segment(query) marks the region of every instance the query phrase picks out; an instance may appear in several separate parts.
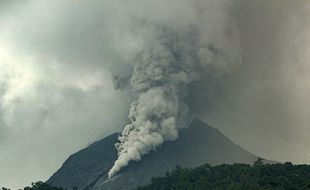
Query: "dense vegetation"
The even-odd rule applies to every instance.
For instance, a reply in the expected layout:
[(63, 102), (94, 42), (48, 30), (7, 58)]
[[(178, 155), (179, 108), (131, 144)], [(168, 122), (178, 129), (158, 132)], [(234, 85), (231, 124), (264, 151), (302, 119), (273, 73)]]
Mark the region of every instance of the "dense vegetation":
[[(46, 183), (40, 181), (38, 182), (32, 183), (31, 187), (27, 186), (29, 187), (24, 187), (23, 190), (65, 190), (62, 188), (54, 187)], [(7, 188), (2, 187), (4, 188), (1, 188), (1, 190), (11, 190)]]
[(306, 165), (294, 165), (290, 163), (269, 165), (271, 164), (263, 164), (261, 160), (257, 160), (253, 166), (242, 164), (211, 166), (207, 164), (193, 169), (183, 168), (177, 167), (177, 169), (171, 172), (167, 172), (165, 177), (161, 177), (153, 178), (150, 185), (138, 188), (138, 190), (217, 190), (310, 190), (310, 166)]
[[(262, 159), (258, 159), (253, 166), (245, 164), (240, 164), (211, 166), (207, 164), (193, 169), (177, 167), (176, 170), (166, 173), (166, 176), (162, 177), (153, 178), (150, 185), (138, 188), (138, 190), (310, 190), (310, 165), (293, 165), (292, 163), (278, 164), (263, 164)], [(32, 183), (32, 187), (26, 187), (22, 190), (65, 190), (62, 188), (55, 187), (43, 182)], [(5, 187), (0, 190), (10, 190)], [(73, 190), (77, 190), (77, 188), (73, 188)]]

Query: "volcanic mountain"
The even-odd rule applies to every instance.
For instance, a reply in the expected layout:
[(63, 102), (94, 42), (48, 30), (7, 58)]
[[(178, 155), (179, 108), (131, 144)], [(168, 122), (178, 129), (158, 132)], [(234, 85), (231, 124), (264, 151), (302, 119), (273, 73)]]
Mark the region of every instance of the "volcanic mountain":
[(257, 157), (235, 144), (218, 130), (209, 126), (196, 118), (187, 129), (180, 130), (179, 136), (178, 140), (166, 142), (156, 150), (146, 155), (139, 161), (133, 161), (116, 175), (108, 180), (108, 173), (117, 158), (117, 152), (114, 145), (117, 141), (118, 133), (113, 134), (103, 139), (92, 144), (86, 148), (72, 155), (66, 160), (62, 166), (47, 182), (53, 185), (69, 189), (76, 187), (81, 190), (127, 190), (134, 189), (139, 186), (149, 183), (152, 177), (164, 175), (166, 171), (173, 170), (176, 166), (187, 167), (195, 167), (207, 163), (214, 165), (219, 164), (244, 163), (253, 164)]

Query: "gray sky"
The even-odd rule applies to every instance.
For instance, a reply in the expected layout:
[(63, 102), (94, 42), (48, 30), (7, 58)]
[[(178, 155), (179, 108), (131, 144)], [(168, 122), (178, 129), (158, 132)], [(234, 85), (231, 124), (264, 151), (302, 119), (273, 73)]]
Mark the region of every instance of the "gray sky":
[(213, 106), (209, 106), (204, 120), (219, 128), (236, 142), (252, 152), (269, 159), (284, 161), (292, 161), (296, 163), (310, 163), (310, 153), (308, 149), (310, 136), (310, 100), (308, 95), (310, 91), (310, 56), (310, 1), (246, 1), (237, 5), (239, 11), (235, 13), (238, 22), (243, 52), (243, 63), (241, 67), (233, 77), (234, 79), (228, 82), (225, 89)]
[[(132, 23), (131, 17), (147, 19), (156, 22), (172, 23), (180, 29), (193, 22), (200, 1), (190, 0), (127, 1), (111, 0), (42, 1), (36, 0), (19, 1), (0, 0), (0, 186), (18, 188), (37, 180), (45, 180), (60, 167), (63, 161), (72, 153), (103, 137), (121, 129), (127, 117), (131, 96), (125, 91), (116, 91), (113, 86), (112, 75), (116, 73), (125, 77), (130, 71), (131, 67), (126, 63), (141, 47), (139, 35), (133, 32), (137, 28), (144, 28), (138, 23)], [(310, 97), (310, 2), (306, 0), (260, 0), (236, 0), (226, 3), (226, 0), (220, 0), (215, 3), (207, 3), (200, 7), (206, 7), (206, 32), (212, 41), (227, 49), (228, 54), (234, 51), (219, 33), (233, 38), (235, 43), (239, 44), (237, 51), (242, 59), (241, 64), (220, 81), (220, 85), (210, 88), (209, 77), (199, 83), (199, 90), (193, 90), (193, 102), (191, 107), (198, 111), (201, 118), (212, 126), (220, 129), (231, 139), (256, 155), (274, 160), (302, 163), (310, 163)], [(230, 25), (226, 21), (228, 13)]]

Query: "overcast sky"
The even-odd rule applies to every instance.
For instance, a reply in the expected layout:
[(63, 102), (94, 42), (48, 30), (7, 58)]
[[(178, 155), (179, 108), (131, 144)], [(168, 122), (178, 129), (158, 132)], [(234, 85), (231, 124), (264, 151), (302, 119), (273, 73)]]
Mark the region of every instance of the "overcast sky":
[[(0, 186), (20, 188), (34, 181), (48, 179), (61, 165), (68, 156), (93, 142), (121, 129), (126, 121), (129, 107), (132, 96), (125, 91), (115, 90), (112, 79), (115, 74), (125, 76), (132, 71), (126, 62), (141, 46), (140, 39), (134, 31), (140, 25), (132, 22), (131, 17), (153, 20), (157, 22), (173, 23), (179, 28), (183, 28), (184, 23), (192, 23), (200, 0), (168, 0), (148, 1), (134, 0), (130, 1), (118, 0), (67, 0), (63, 1), (45, 0), (0, 0)], [(258, 156), (277, 161), (291, 161), (295, 163), (310, 163), (310, 19), (310, 1), (304, 0), (220, 0), (204, 5), (208, 7), (205, 16), (211, 41), (228, 47), (227, 53), (238, 52), (241, 63), (228, 74), (229, 80), (222, 79), (220, 86), (214, 89), (209, 87), (208, 80), (201, 80), (199, 89), (206, 89), (207, 93), (193, 94), (192, 107), (197, 107), (197, 112), (201, 119), (220, 130), (235, 142)], [(238, 44), (237, 51), (231, 49), (217, 33), (222, 33), (232, 38), (234, 44)]]

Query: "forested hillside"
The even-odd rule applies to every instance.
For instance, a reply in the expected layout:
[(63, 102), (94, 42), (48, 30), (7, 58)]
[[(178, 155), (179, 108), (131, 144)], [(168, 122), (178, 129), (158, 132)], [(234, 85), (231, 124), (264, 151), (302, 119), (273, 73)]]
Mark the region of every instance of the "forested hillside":
[[(294, 165), (288, 162), (283, 164), (263, 164), (263, 161), (259, 158), (254, 165), (242, 164), (236, 164), (230, 165), (224, 164), (216, 166), (212, 166), (208, 164), (203, 165), (199, 167), (191, 169), (178, 167), (174, 170), (166, 173), (165, 177), (157, 177), (152, 179), (151, 184), (137, 189), (140, 190), (310, 190), (310, 165)], [(66, 190), (63, 188), (54, 187), (44, 182), (38, 182), (34, 183), (33, 182), (31, 187), (25, 187), (24, 190)], [(6, 188), (2, 188), (2, 190), (10, 190)], [(77, 190), (76, 186), (73, 190)]]
[(290, 163), (269, 165), (271, 164), (263, 164), (262, 160), (258, 160), (253, 166), (245, 164), (240, 164), (211, 166), (207, 164), (193, 169), (183, 168), (177, 167), (177, 169), (171, 172), (167, 172), (165, 177), (153, 178), (151, 184), (144, 187), (137, 188), (139, 190), (209, 190), (207, 189), (216, 190), (294, 190), (305, 190), (310, 189), (310, 165), (294, 165)]

